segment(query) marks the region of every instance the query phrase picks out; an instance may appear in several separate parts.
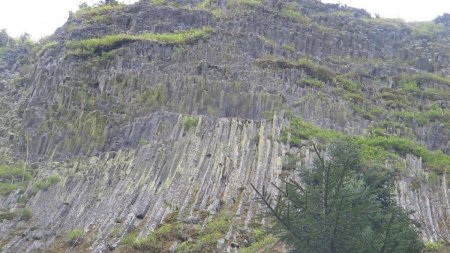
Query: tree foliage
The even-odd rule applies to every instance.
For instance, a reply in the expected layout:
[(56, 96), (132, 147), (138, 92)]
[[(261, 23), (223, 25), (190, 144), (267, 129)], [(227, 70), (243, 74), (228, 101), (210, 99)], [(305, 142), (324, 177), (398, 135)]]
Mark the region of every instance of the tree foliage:
[(291, 246), (294, 252), (325, 253), (345, 253), (350, 252), (373, 253), (407, 253), (420, 252), (422, 244), (418, 238), (417, 227), (409, 217), (408, 213), (397, 205), (393, 196), (394, 176), (383, 168), (374, 168), (366, 169), (360, 164), (361, 158), (358, 147), (350, 141), (337, 141), (331, 145), (325, 158), (315, 147), (317, 157), (311, 168), (304, 168), (299, 171), (300, 182), (292, 179), (283, 181), (283, 186), (272, 185), (277, 189), (277, 196), (273, 197), (266, 189), (256, 191), (278, 222), (278, 227), (282, 232), (282, 239)]

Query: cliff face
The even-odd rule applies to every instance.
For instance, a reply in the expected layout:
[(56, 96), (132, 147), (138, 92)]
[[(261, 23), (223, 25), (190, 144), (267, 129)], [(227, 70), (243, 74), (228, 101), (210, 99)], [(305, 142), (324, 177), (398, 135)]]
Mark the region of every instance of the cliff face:
[[(351, 135), (412, 141), (428, 148), (390, 146), (385, 149), (396, 156), (379, 162), (398, 171), (397, 196), (401, 205), (416, 212), (412, 215), (422, 224), (423, 239), (450, 240), (447, 176), (450, 133), (450, 59), (448, 14), (428, 23), (410, 24), (395, 20), (373, 19), (365, 11), (310, 1), (234, 1), (144, 1), (128, 6), (106, 6), (80, 10), (50, 37), (36, 45), (9, 41), (7, 37), (0, 37), (0, 133), (0, 154), (2, 159), (0, 210), (0, 239), (4, 252), (56, 251), (99, 252), (120, 251), (119, 243), (130, 234), (145, 237), (173, 216), (184, 223), (204, 227), (223, 216), (225, 211), (231, 214), (221, 235), (209, 238), (215, 250), (224, 251), (252, 245), (255, 224), (266, 222), (257, 215), (262, 209), (249, 185), (260, 187), (288, 175), (286, 156), (298, 156), (297, 166), (311, 164), (310, 144), (317, 136), (302, 141), (302, 145), (294, 145), (294, 139), (283, 139), (293, 118), (301, 118), (318, 126)], [(84, 229), (83, 243), (68, 243), (65, 234), (75, 229)], [(274, 241), (261, 247), (280, 248)], [(175, 249), (177, 240), (170, 240), (168, 247)], [(2, 168), (15, 172), (7, 177)], [(31, 210), (32, 216), (27, 218), (23, 210)]]

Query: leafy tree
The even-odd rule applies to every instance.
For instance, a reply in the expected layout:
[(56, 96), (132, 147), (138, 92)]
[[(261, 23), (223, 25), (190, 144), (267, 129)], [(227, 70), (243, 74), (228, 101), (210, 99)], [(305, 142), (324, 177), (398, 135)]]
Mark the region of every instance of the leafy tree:
[(407, 213), (397, 205), (392, 194), (394, 183), (394, 175), (383, 168), (375, 168), (365, 169), (361, 164), (359, 149), (352, 142), (339, 140), (331, 145), (325, 158), (315, 146), (314, 148), (317, 157), (311, 168), (305, 168), (298, 171), (301, 182), (291, 179), (283, 181), (283, 186), (273, 185), (278, 192), (275, 199), (266, 189), (259, 191), (253, 186), (257, 193), (275, 218), (282, 233), (282, 239), (291, 246), (294, 252), (323, 253), (409, 253), (420, 252), (422, 244), (418, 238), (417, 228)]

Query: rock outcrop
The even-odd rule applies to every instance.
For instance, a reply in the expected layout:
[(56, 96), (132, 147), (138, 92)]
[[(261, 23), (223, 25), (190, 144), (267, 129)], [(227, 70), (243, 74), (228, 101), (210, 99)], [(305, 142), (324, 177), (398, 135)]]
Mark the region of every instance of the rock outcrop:
[[(251, 245), (252, 240), (245, 237), (255, 224), (265, 223), (265, 219), (258, 216), (262, 208), (249, 184), (261, 187), (271, 182), (276, 183), (289, 172), (282, 168), (286, 153), (300, 157), (297, 166), (310, 164), (314, 158), (308, 139), (300, 149), (282, 140), (282, 133), (289, 125), (291, 117), (298, 117), (326, 129), (332, 129), (346, 134), (371, 136), (377, 134), (411, 139), (447, 160), (450, 153), (450, 69), (449, 26), (445, 23), (448, 13), (427, 24), (410, 24), (395, 20), (375, 19), (362, 10), (312, 1), (221, 1), (144, 1), (128, 6), (105, 6), (84, 9), (72, 14), (67, 22), (45, 41), (35, 45), (24, 43), (6, 44), (0, 36), (0, 156), (5, 164), (23, 167), (22, 187), (5, 192), (0, 198), (0, 214), (18, 214), (24, 207), (33, 211), (29, 221), (18, 216), (0, 220), (0, 242), (5, 252), (61, 251), (92, 252), (120, 251), (119, 245), (130, 233), (144, 238), (174, 215), (183, 222), (207, 225), (225, 209), (232, 213), (225, 233), (214, 241), (215, 249), (221, 252)], [(397, 195), (399, 204), (416, 212), (412, 215), (422, 224), (422, 237), (426, 240), (450, 240), (448, 186), (445, 166), (430, 166), (417, 154), (405, 154), (400, 153), (397, 163), (404, 169), (398, 176)], [(81, 243), (68, 243), (65, 235), (75, 228), (86, 232)]]

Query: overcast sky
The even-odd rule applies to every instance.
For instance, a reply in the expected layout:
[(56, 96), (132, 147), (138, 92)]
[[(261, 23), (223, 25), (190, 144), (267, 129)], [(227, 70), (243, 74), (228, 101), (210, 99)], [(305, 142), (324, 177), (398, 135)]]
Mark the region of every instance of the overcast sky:
[(352, 7), (361, 8), (365, 9), (372, 14), (378, 14), (382, 17), (387, 18), (400, 18), (406, 21), (430, 21), (444, 13), (450, 13), (450, 0), (339, 0), (341, 1), (333, 0), (321, 0), (325, 3), (338, 3), (345, 4)]
[[(9, 33), (14, 37), (18, 37), (25, 32), (31, 34), (34, 39), (40, 38), (52, 34), (56, 28), (61, 26), (68, 17), (69, 11), (76, 11), (81, 0), (0, 0), (0, 28), (6, 28)], [(450, 13), (450, 0), (338, 0), (322, 0), (322, 2), (331, 3), (339, 3), (354, 7), (363, 8), (373, 14), (378, 13), (381, 17), (396, 18), (401, 18), (407, 21), (420, 21), (431, 20), (445, 12)], [(123, 2), (128, 3), (136, 2), (138, 0), (122, 0)], [(99, 0), (85, 0), (89, 3), (97, 2)]]

